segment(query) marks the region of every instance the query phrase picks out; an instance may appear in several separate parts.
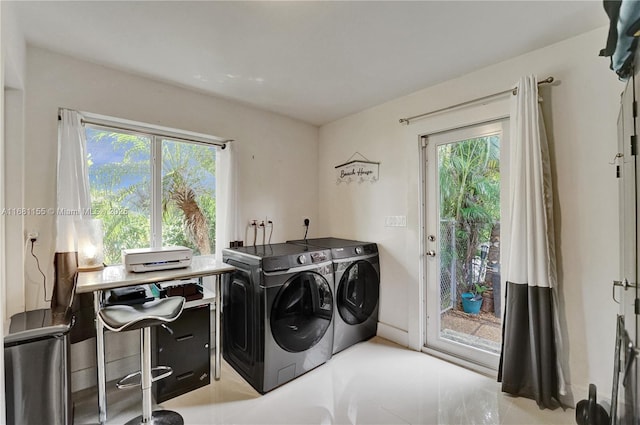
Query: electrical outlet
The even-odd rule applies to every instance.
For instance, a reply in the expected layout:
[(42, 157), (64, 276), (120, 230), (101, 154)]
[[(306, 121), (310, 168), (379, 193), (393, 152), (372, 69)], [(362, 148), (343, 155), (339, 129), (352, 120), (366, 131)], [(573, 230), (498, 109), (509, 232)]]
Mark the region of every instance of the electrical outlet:
[(308, 226), (310, 223), (310, 218), (306, 216), (303, 216), (302, 225), (304, 226)]
[(31, 239), (37, 240), (39, 236), (39, 233), (36, 231), (31, 231), (27, 233), (27, 239), (29, 240), (33, 240)]

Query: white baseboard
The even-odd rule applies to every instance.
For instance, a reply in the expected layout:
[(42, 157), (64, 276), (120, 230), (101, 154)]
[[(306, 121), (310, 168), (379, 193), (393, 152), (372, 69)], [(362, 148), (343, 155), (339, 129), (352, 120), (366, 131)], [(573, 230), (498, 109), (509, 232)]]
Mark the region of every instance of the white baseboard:
[(378, 322), (377, 332), (377, 336), (386, 339), (404, 347), (409, 347), (409, 336), (408, 331), (403, 330), (381, 322)]

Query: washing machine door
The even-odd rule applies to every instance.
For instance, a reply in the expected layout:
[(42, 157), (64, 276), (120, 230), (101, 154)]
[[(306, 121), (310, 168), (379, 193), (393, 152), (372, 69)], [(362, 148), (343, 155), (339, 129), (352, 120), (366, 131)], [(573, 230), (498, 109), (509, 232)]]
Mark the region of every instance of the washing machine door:
[(271, 330), (273, 337), (280, 347), (290, 352), (300, 352), (305, 351), (314, 346), (320, 341), (330, 327), (333, 314), (333, 297), (330, 285), (324, 277), (318, 273), (306, 271), (298, 273), (285, 282), (277, 294), (273, 304), (270, 319)]
[(362, 323), (370, 317), (374, 312), (378, 302), (379, 294), (379, 279), (378, 274), (370, 262), (362, 260), (358, 260), (347, 267), (341, 278), (336, 291), (336, 301), (339, 314), (342, 319), (347, 323), (351, 325), (356, 325)]

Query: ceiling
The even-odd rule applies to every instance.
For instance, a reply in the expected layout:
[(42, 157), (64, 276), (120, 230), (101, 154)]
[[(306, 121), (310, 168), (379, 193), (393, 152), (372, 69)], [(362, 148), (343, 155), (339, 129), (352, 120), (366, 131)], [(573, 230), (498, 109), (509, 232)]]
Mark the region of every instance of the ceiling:
[[(89, 61), (273, 111), (316, 125), (321, 125), (350, 114), (607, 24), (606, 15), (600, 1), (377, 1), (224, 2), (192, 1), (19, 1), (11, 4), (28, 43)], [(594, 56), (600, 46), (594, 46)]]

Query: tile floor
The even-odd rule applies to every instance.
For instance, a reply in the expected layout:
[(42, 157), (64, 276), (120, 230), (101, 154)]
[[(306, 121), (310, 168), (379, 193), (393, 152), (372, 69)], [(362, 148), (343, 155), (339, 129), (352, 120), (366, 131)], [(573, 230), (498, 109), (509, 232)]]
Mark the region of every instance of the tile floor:
[[(573, 409), (552, 411), (539, 409), (532, 400), (509, 397), (501, 393), (495, 380), (424, 354), (406, 349), (380, 338), (375, 338), (370, 341), (358, 344), (336, 355), (327, 363), (283, 386), (261, 396), (224, 362), (220, 381), (163, 403), (162, 408), (178, 411), (188, 425), (205, 424), (484, 424), (488, 425), (507, 424), (521, 425), (546, 424), (575, 424)], [(140, 394), (136, 389), (118, 391), (108, 394), (108, 424), (121, 424), (140, 413)], [(95, 392), (85, 391), (74, 395), (76, 424), (94, 424), (98, 422)]]

